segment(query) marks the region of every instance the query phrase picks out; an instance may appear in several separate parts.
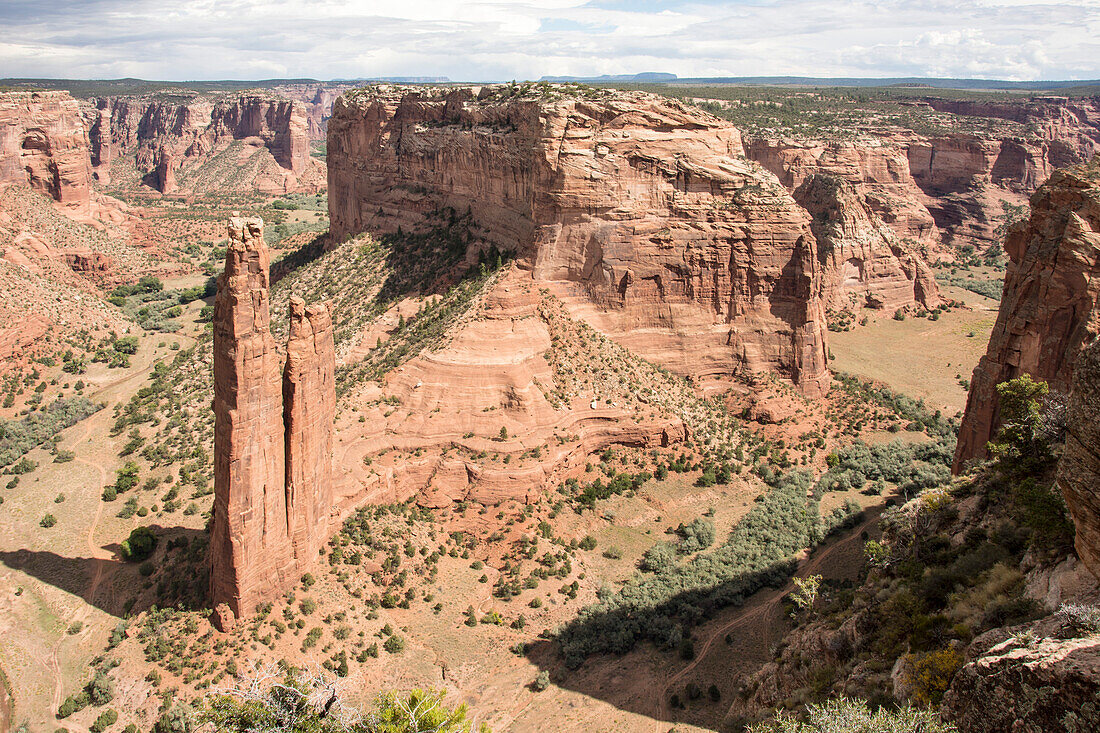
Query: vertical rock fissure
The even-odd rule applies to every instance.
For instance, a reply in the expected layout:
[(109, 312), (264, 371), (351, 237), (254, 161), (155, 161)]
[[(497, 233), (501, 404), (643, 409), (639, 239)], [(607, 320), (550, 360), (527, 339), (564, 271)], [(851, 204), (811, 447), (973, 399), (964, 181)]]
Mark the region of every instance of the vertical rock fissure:
[(223, 628), (234, 618), (250, 613), (257, 604), (288, 587), (316, 557), (319, 545), (327, 539), (332, 502), (331, 473), (332, 434), (335, 411), (334, 351), (331, 316), (327, 304), (307, 304), (299, 298), (292, 298), (290, 306), (290, 332), (285, 363), (277, 351), (270, 330), (269, 256), (263, 238), (263, 220), (234, 217), (229, 222), (225, 271), (219, 281), (214, 316), (215, 507), (212, 526), (210, 594), (217, 624)]

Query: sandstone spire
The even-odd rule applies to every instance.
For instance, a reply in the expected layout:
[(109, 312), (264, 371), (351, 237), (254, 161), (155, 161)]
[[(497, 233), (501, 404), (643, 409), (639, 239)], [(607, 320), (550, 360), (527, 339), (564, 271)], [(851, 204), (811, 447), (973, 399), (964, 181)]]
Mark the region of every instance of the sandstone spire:
[[(283, 364), (269, 329), (269, 257), (264, 243), (262, 219), (233, 217), (229, 222), (226, 262), (215, 301), (214, 324), (215, 499), (211, 545), (211, 599), (215, 608), (226, 603), (234, 616), (248, 614), (260, 602), (294, 583), (326, 537), (331, 496), (330, 466), (335, 396), (333, 384), (334, 354), (330, 314), (326, 305), (307, 306), (298, 298), (291, 303), (291, 333), (284, 382), (279, 383)], [(225, 623), (224, 611), (214, 617)]]
[(334, 345), (330, 310), (327, 304), (319, 303), (308, 305), (300, 298), (292, 297), (289, 306), (290, 321), (286, 363), (283, 376), (283, 400), (286, 459), (286, 498), (290, 534), (295, 557), (306, 563), (317, 556), (318, 548), (327, 536), (328, 515), (332, 504), (331, 461), (335, 410)]

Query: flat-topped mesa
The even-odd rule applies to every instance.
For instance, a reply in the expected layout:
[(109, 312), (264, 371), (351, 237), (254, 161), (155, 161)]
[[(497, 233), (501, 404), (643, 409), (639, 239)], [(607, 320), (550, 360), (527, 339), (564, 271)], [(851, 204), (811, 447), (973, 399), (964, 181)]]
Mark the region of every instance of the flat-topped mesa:
[(731, 124), (678, 101), (642, 93), (613, 92), (550, 84), (438, 90), (383, 87), (346, 94), (336, 101), (328, 132), (329, 202), (333, 240), (363, 231), (410, 231), (424, 227), (429, 214), (447, 207), (472, 214), (480, 240), (517, 253), (520, 264), (561, 298), (571, 312), (643, 356), (685, 374), (721, 379), (734, 374), (773, 371), (793, 379), (807, 394), (822, 394), (829, 382), (824, 341), (823, 277), (809, 218), (771, 174), (745, 158), (739, 132)]
[[(291, 306), (291, 333), (286, 370), (269, 329), (269, 255), (263, 239), (263, 220), (235, 217), (229, 220), (226, 262), (215, 300), (214, 325), (215, 498), (210, 554), (210, 595), (215, 608), (225, 603), (236, 618), (252, 612), (257, 604), (295, 583), (306, 566), (316, 558), (316, 549), (327, 537), (329, 508), (331, 504), (331, 437), (335, 403), (331, 319), (326, 306), (308, 306), (297, 300)], [(224, 625), (224, 612), (214, 615)]]
[(318, 550), (327, 538), (329, 515), (333, 503), (332, 464), (333, 429), (335, 416), (335, 352), (330, 307), (325, 303), (306, 304), (304, 300), (292, 296), (289, 306), (289, 332), (286, 363), (283, 375), (283, 398), (286, 450), (286, 497), (290, 534), (295, 556), (299, 561), (308, 562), (316, 558)]
[(997, 320), (987, 350), (974, 371), (954, 461), (955, 472), (961, 470), (967, 461), (987, 456), (987, 442), (995, 436), (1000, 424), (996, 385), (1024, 374), (1049, 382), (1053, 391), (1068, 392), (1079, 351), (1100, 333), (1100, 160), (1091, 163), (1057, 171), (1031, 198), (1031, 219), (1014, 227), (1006, 237), (1005, 248), (1010, 258)]
[(46, 92), (0, 92), (0, 186), (9, 183), (26, 184), (70, 208), (86, 209), (90, 202), (92, 171), (89, 156), (89, 145), (78, 103), (67, 92), (50, 91)]

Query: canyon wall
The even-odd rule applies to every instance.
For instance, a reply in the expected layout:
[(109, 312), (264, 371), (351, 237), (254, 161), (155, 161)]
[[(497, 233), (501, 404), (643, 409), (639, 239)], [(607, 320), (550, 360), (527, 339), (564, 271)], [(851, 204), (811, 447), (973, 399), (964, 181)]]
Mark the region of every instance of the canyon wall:
[(471, 212), (485, 241), (518, 253), (522, 265), (562, 296), (571, 310), (628, 347), (684, 373), (715, 378), (742, 372), (776, 371), (790, 378), (811, 394), (821, 394), (828, 386), (824, 342), (823, 273), (808, 216), (770, 174), (744, 158), (738, 130), (720, 120), (671, 100), (638, 93), (593, 92), (588, 96), (508, 96), (504, 86), (479, 90), (380, 90), (343, 96), (336, 103), (328, 135), (330, 228), (336, 239), (356, 232), (420, 228), (429, 213), (447, 207)]
[(1066, 444), (1058, 469), (1057, 483), (1065, 499), (1075, 525), (1075, 544), (1078, 556), (1093, 573), (1100, 578), (1100, 450), (1100, 342), (1095, 342), (1080, 352), (1074, 372), (1073, 386), (1068, 408)]
[[(266, 148), (281, 171), (270, 168), (253, 174), (252, 186), (265, 193), (280, 193), (302, 188), (315, 189), (323, 177), (321, 163), (310, 156), (310, 113), (302, 102), (252, 94), (215, 98), (191, 94), (167, 94), (158, 96), (100, 98), (84, 111), (96, 174), (102, 182), (110, 182), (112, 170), (111, 163), (123, 156), (131, 156), (137, 169), (146, 175), (145, 182), (164, 193), (176, 191), (179, 170), (193, 168), (208, 161), (234, 141), (243, 141), (247, 148)], [(189, 187), (202, 191), (202, 183), (196, 180)]]
[(92, 173), (89, 158), (89, 145), (78, 103), (67, 92), (0, 92), (0, 184), (15, 183), (31, 187), (72, 209), (86, 210), (90, 200)]
[[(1087, 162), (1100, 148), (1100, 99), (1039, 98), (1016, 101), (982, 101), (929, 98), (912, 102), (961, 119), (944, 118), (945, 131), (920, 133), (895, 126), (861, 132), (853, 139), (795, 139), (757, 134), (745, 138), (746, 154), (772, 171), (792, 192), (814, 173), (843, 179), (864, 195), (872, 209), (906, 242), (933, 247), (941, 242), (985, 247), (996, 243), (1006, 216), (1005, 204), (1018, 207), (1056, 168)], [(973, 130), (974, 126), (960, 123), (963, 118), (1005, 120), (1018, 125), (1012, 130)]]
[[(326, 306), (291, 302), (292, 327), (285, 370), (269, 328), (269, 257), (263, 238), (263, 220), (234, 218), (229, 221), (227, 258), (215, 300), (213, 357), (215, 430), (214, 437), (215, 494), (210, 552), (210, 595), (213, 606), (227, 605), (235, 617), (252, 613), (256, 604), (294, 583), (317, 556), (316, 549), (327, 539), (331, 490), (331, 451), (335, 401), (331, 317)], [(214, 617), (224, 626), (227, 616), (221, 612)]]
[(967, 461), (987, 456), (986, 444), (995, 434), (999, 424), (996, 385), (1025, 373), (1049, 383), (1053, 391), (1069, 391), (1078, 353), (1100, 333), (1100, 166), (1095, 162), (1058, 171), (1031, 197), (1031, 219), (1012, 228), (1004, 244), (1009, 257), (1000, 309), (987, 350), (974, 371), (954, 462), (955, 471), (961, 470)]

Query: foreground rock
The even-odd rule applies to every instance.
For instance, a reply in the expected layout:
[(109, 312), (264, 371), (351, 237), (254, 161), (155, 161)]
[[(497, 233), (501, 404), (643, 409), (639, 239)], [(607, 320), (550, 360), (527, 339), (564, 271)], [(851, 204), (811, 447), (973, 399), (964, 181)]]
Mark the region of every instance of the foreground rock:
[(995, 385), (1026, 373), (1049, 383), (1054, 391), (1068, 392), (1079, 351), (1100, 332), (1100, 185), (1100, 164), (1094, 163), (1056, 172), (1031, 198), (1031, 219), (1012, 228), (1004, 244), (1010, 259), (998, 317), (985, 355), (975, 367), (954, 462), (956, 473), (970, 460), (987, 456), (986, 446), (1000, 425)]
[(1081, 352), (1075, 370), (1073, 390), (1070, 398), (1065, 449), (1059, 465), (1057, 483), (1066, 501), (1076, 528), (1075, 545), (1079, 558), (1100, 578), (1100, 451), (1100, 341)]
[(962, 733), (997, 733), (1012, 731), (1043, 733), (1088, 731), (1100, 729), (1100, 639), (1096, 635), (1080, 637), (1080, 630), (1068, 629), (1061, 616), (1055, 615), (1034, 624), (991, 631), (977, 638), (967, 650), (966, 663), (955, 676), (943, 702), (943, 712), (957, 724)]
[[(316, 549), (328, 536), (331, 499), (331, 450), (335, 400), (331, 318), (326, 305), (307, 306), (298, 299), (291, 303), (291, 333), (285, 370), (269, 328), (269, 262), (261, 219), (230, 219), (229, 240), (224, 273), (220, 278), (214, 316), (215, 496), (211, 545), (211, 602), (215, 607), (225, 603), (236, 617), (252, 613), (256, 604), (294, 583), (317, 557)], [(224, 625), (224, 611), (214, 617)]]

